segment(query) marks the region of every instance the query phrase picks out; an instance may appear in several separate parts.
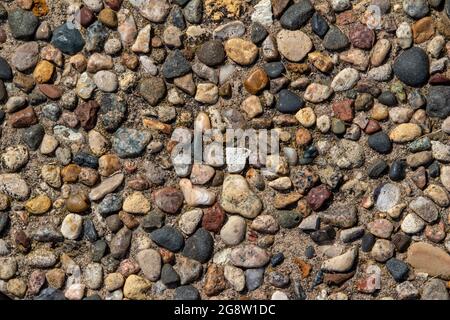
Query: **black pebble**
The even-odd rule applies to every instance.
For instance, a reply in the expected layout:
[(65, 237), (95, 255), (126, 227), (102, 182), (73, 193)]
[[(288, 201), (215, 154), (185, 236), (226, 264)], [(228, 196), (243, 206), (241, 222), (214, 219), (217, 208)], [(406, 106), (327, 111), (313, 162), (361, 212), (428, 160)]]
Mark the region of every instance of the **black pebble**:
[(276, 106), (277, 110), (283, 113), (287, 113), (292, 114), (296, 113), (297, 111), (305, 105), (305, 103), (301, 97), (289, 90), (285, 89), (284, 89), (279, 92), (278, 99)]
[(266, 29), (261, 23), (255, 22), (251, 25), (251, 39), (253, 43), (258, 44), (260, 43), (267, 37), (268, 33)]
[(9, 223), (9, 216), (7, 212), (0, 212), (0, 234), (4, 231)]
[(167, 287), (172, 288), (176, 287), (180, 280), (180, 278), (176, 271), (174, 269), (170, 264), (164, 264), (161, 271), (161, 279), (162, 283), (166, 285)]
[(392, 144), (390, 140), (388, 135), (384, 132), (380, 131), (369, 136), (368, 141), (368, 143), (371, 148), (379, 153), (384, 154), (390, 153), (392, 148)]
[(182, 248), (184, 244), (184, 240), (183, 236), (179, 230), (169, 226), (165, 226), (161, 228), (154, 231), (150, 234), (151, 239), (158, 245), (170, 251), (174, 252), (178, 252)]
[(400, 260), (395, 258), (392, 258), (386, 262), (386, 266), (388, 270), (392, 276), (397, 282), (401, 282), (407, 279), (408, 274), (409, 272), (409, 268), (407, 264)]
[(324, 244), (329, 242), (334, 239), (336, 234), (334, 228), (330, 226), (328, 226), (323, 229), (318, 230), (311, 233), (310, 236), (313, 241), (318, 244)]
[(305, 250), (305, 254), (306, 258), (311, 259), (315, 256), (315, 250), (313, 246), (312, 245), (308, 245)]
[(0, 79), (4, 80), (8, 80), (12, 79), (12, 72), (11, 68), (9, 64), (4, 58), (0, 57)]
[(182, 30), (186, 29), (186, 25), (182, 11), (179, 7), (175, 6), (170, 15), (170, 18), (173, 25)]
[(39, 147), (41, 143), (45, 133), (45, 131), (42, 125), (41, 124), (37, 124), (25, 129), (24, 130), (22, 134), (22, 141), (33, 151), (37, 150)]
[(274, 267), (281, 264), (284, 260), (285, 258), (283, 253), (281, 252), (274, 254), (271, 259), (271, 266)]
[(394, 181), (400, 181), (404, 179), (406, 175), (406, 169), (407, 165), (405, 160), (401, 159), (396, 159), (392, 164), (389, 171), (389, 178)]
[(197, 289), (194, 287), (190, 285), (185, 285), (187, 286), (181, 286), (175, 289), (174, 301), (175, 300), (200, 300), (200, 295)]
[(206, 263), (211, 257), (214, 249), (214, 241), (212, 237), (208, 231), (203, 228), (200, 228), (190, 237), (186, 240), (186, 244), (183, 250), (182, 254), (187, 257), (198, 261), (202, 263)]
[(49, 287), (44, 289), (43, 289), (38, 296), (35, 297), (34, 300), (66, 300), (65, 296), (63, 291)]
[(292, 5), (284, 12), (280, 19), (280, 22), (283, 28), (291, 30), (296, 30), (303, 26), (310, 18), (314, 12), (314, 8), (309, 0), (300, 0), (299, 2)]
[(440, 176), (440, 167), (438, 162), (436, 161), (435, 161), (430, 165), (429, 165), (428, 169), (429, 175), (430, 177), (435, 178)]
[(150, 232), (163, 226), (165, 221), (165, 214), (161, 212), (157, 211), (153, 211), (144, 217), (141, 223), (141, 226), (145, 231)]
[(94, 242), (97, 240), (98, 236), (96, 231), (95, 226), (91, 219), (85, 219), (83, 222), (83, 230), (85, 238), (89, 240), (90, 242)]
[(272, 62), (264, 64), (263, 67), (265, 71), (270, 78), (276, 78), (280, 76), (285, 70), (283, 63), (278, 61), (279, 62)]
[(314, 33), (320, 37), (323, 38), (329, 29), (329, 26), (327, 22), (319, 13), (315, 12), (312, 17), (311, 22), (311, 26)]
[(103, 240), (98, 240), (93, 244), (92, 251), (92, 261), (95, 262), (100, 262), (103, 257), (105, 254), (107, 247), (107, 243)]
[(398, 56), (394, 62), (393, 67), (393, 71), (395, 75), (398, 79), (404, 83), (409, 86), (416, 87), (423, 86), (428, 81), (429, 75), (429, 59), (425, 51), (418, 47), (413, 47), (404, 51)]
[(73, 161), (75, 163), (80, 166), (87, 167), (94, 169), (98, 169), (98, 158), (93, 155), (90, 154), (85, 152), (80, 152), (74, 156)]
[(373, 179), (376, 179), (380, 177), (387, 171), (388, 167), (388, 165), (385, 160), (381, 159), (378, 159), (373, 162), (373, 163), (369, 165), (368, 170), (368, 176)]
[(361, 249), (363, 252), (367, 252), (371, 251), (376, 239), (375, 238), (371, 233), (366, 233), (362, 238), (361, 245)]
[(396, 248), (398, 252), (405, 252), (408, 248), (411, 242), (411, 238), (410, 236), (403, 233), (397, 233), (392, 236), (392, 242)]
[(384, 91), (377, 98), (380, 103), (390, 107), (397, 105), (397, 100), (395, 94), (390, 91)]

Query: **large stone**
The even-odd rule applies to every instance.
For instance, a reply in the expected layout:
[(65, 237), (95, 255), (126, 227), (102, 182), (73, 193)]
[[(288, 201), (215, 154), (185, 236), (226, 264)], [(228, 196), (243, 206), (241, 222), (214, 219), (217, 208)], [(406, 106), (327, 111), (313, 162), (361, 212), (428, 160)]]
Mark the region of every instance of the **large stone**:
[(256, 194), (251, 191), (245, 178), (239, 175), (228, 175), (225, 179), (223, 185), (220, 203), (224, 210), (230, 213), (236, 213), (241, 215), (246, 218), (255, 218), (262, 210), (263, 206), (261, 201)]
[(303, 60), (308, 53), (312, 50), (313, 44), (310, 38), (303, 32), (299, 30), (295, 31), (285, 30), (281, 30), (277, 35), (277, 41), (278, 49), (283, 56), (287, 59), (291, 61), (296, 62)]
[(450, 255), (443, 250), (437, 247), (427, 243), (422, 242), (418, 242), (411, 245), (408, 250), (407, 255), (406, 261), (414, 268), (416, 272), (424, 272), (433, 277), (438, 277), (446, 280), (450, 280)]

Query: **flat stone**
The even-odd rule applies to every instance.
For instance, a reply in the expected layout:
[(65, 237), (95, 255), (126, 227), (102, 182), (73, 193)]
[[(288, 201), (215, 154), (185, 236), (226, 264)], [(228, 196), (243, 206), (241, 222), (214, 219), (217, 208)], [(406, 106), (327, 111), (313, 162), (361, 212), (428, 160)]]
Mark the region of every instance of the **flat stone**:
[(411, 245), (408, 250), (407, 255), (406, 261), (418, 272), (426, 272), (429, 276), (438, 277), (446, 280), (450, 280), (450, 255), (443, 250), (433, 245), (422, 242), (418, 242)]

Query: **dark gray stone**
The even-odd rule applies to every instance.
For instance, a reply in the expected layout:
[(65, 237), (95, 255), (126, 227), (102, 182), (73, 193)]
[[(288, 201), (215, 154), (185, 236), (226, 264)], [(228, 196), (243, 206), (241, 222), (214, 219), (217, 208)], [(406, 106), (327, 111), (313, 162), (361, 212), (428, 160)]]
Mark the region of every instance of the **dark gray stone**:
[(187, 257), (198, 261), (204, 263), (208, 261), (211, 257), (213, 252), (214, 246), (214, 241), (212, 237), (208, 231), (200, 227), (193, 235), (186, 240), (186, 243), (182, 254)]
[(175, 289), (175, 291), (174, 300), (200, 300), (200, 295), (197, 289), (191, 285), (187, 285), (185, 286), (181, 286)]
[(395, 258), (391, 258), (386, 262), (386, 266), (388, 270), (392, 276), (397, 282), (401, 282), (407, 279), (408, 274), (409, 272), (409, 268), (407, 264), (400, 260)]
[(38, 149), (41, 143), (45, 133), (45, 131), (42, 125), (41, 124), (37, 124), (23, 130), (22, 135), (22, 140), (30, 149), (34, 151)]
[(317, 35), (322, 38), (325, 36), (329, 29), (329, 26), (327, 22), (319, 13), (315, 12), (312, 17), (311, 21), (311, 25), (313, 32)]
[(414, 87), (422, 86), (428, 81), (429, 75), (429, 60), (427, 55), (425, 51), (418, 47), (413, 47), (407, 50), (406, 50), (399, 55), (394, 62), (393, 67), (393, 71), (396, 77), (401, 81), (407, 85)]
[(388, 135), (384, 132), (380, 131), (369, 136), (368, 141), (368, 143), (371, 148), (379, 153), (384, 154), (390, 153), (392, 148), (392, 144), (390, 140)]
[(184, 244), (184, 240), (183, 236), (180, 231), (172, 227), (168, 226), (163, 226), (163, 227), (154, 231), (150, 233), (150, 238), (158, 245), (168, 250), (173, 252), (177, 252), (181, 250)]
[(112, 138), (112, 149), (119, 157), (124, 158), (129, 158), (139, 156), (143, 151), (149, 142), (151, 137), (150, 133), (145, 131), (141, 131), (134, 129), (123, 128), (119, 128), (116, 132)]
[(37, 28), (39, 24), (39, 20), (31, 11), (27, 11), (20, 9), (15, 9), (10, 12), (8, 16), (8, 21), (11, 33), (15, 39), (24, 40), (28, 40), (32, 39)]
[(331, 26), (325, 36), (323, 40), (323, 45), (325, 49), (333, 51), (343, 50), (349, 46), (349, 40), (347, 36), (337, 27), (335, 26)]
[(450, 86), (431, 86), (428, 93), (426, 111), (429, 116), (434, 117), (442, 118), (443, 119), (450, 115), (450, 104), (447, 102), (450, 101)]
[(73, 55), (79, 52), (84, 48), (85, 42), (79, 30), (75, 28), (73, 24), (69, 23), (65, 23), (54, 30), (53, 35), (51, 40), (51, 44), (62, 51), (64, 53), (69, 55)]
[(164, 77), (169, 79), (179, 77), (184, 75), (191, 71), (191, 66), (183, 55), (180, 50), (176, 49), (169, 53), (162, 67), (162, 73)]
[[(4, 58), (0, 57), (0, 79), (3, 80), (11, 80), (12, 78), (13, 77), (11, 68), (9, 64)], [(6, 96), (6, 91), (3, 95), (3, 100)], [(4, 85), (3, 86), (4, 88)]]
[(300, 0), (299, 2), (292, 5), (288, 8), (280, 18), (280, 22), (283, 28), (291, 30), (296, 30), (303, 26), (311, 17), (313, 15), (314, 9), (310, 1), (308, 0)]
[(302, 98), (298, 96), (298, 95), (287, 89), (284, 89), (279, 92), (278, 99), (276, 106), (277, 110), (283, 113), (287, 113), (292, 114), (296, 113), (297, 111), (305, 105), (305, 103)]

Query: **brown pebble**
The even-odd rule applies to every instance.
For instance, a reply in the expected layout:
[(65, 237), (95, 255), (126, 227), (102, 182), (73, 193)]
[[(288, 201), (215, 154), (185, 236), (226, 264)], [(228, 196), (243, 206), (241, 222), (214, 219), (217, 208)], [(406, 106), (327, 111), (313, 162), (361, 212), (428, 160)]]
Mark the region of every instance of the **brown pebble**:
[(119, 218), (128, 229), (133, 229), (139, 226), (139, 222), (138, 220), (135, 216), (124, 211), (120, 211), (119, 214)]
[(381, 127), (377, 120), (369, 119), (367, 125), (364, 130), (366, 134), (372, 134), (381, 130)]
[(75, 183), (78, 179), (81, 169), (78, 165), (74, 164), (70, 164), (66, 166), (61, 170), (61, 175), (63, 179), (64, 182), (69, 183)]
[(58, 99), (62, 96), (62, 90), (57, 87), (57, 86), (50, 84), (39, 84), (38, 87), (41, 92), (49, 98), (53, 100), (57, 100)]
[(10, 115), (9, 120), (9, 122), (13, 128), (25, 128), (38, 123), (38, 119), (36, 114), (31, 106), (28, 107)]
[(258, 94), (260, 91), (266, 87), (269, 81), (269, 79), (266, 73), (263, 69), (258, 67), (251, 71), (250, 73), (244, 81), (244, 86), (246, 90), (250, 93), (254, 95)]
[(74, 194), (71, 194), (67, 200), (66, 201), (66, 207), (69, 212), (76, 213), (82, 213), (86, 211), (90, 208), (90, 203), (89, 199), (86, 194), (82, 193), (78, 193)]
[(82, 26), (86, 28), (95, 21), (95, 16), (93, 12), (88, 8), (84, 6), (80, 9), (79, 14), (79, 21)]
[(74, 112), (80, 122), (81, 126), (86, 130), (90, 130), (94, 128), (97, 120), (97, 111), (98, 111), (100, 107), (98, 103), (94, 100), (90, 100), (90, 101), (83, 103), (82, 103), (76, 108)]

